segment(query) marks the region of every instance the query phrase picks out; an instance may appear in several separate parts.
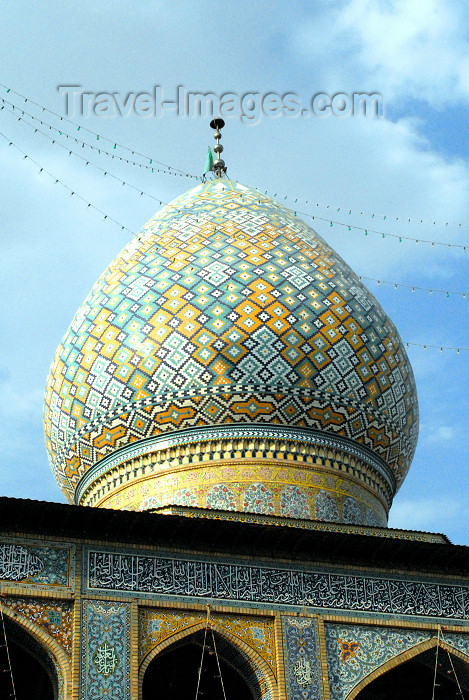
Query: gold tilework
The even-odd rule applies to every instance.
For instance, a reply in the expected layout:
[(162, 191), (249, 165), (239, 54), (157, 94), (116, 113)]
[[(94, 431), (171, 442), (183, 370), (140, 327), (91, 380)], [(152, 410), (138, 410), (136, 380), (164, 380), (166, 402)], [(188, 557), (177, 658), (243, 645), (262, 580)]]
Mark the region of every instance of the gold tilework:
[[(200, 611), (174, 610), (143, 608), (139, 609), (139, 662), (143, 660), (151, 650), (180, 631), (202, 624), (206, 621), (206, 614)], [(213, 614), (211, 620), (215, 630), (226, 631), (247, 644), (259, 654), (270, 667), (274, 675), (276, 675), (276, 659), (274, 635), (274, 618), (247, 615), (223, 614)]]
[(122, 486), (99, 503), (105, 507), (130, 510), (153, 510), (169, 505), (190, 506), (200, 508), (280, 516), (301, 519), (385, 526), (387, 522), (387, 512), (381, 501), (368, 489), (348, 478), (341, 478), (330, 473), (272, 463), (251, 463), (247, 459), (245, 463), (234, 461), (230, 466), (214, 465), (197, 469), (182, 469)]

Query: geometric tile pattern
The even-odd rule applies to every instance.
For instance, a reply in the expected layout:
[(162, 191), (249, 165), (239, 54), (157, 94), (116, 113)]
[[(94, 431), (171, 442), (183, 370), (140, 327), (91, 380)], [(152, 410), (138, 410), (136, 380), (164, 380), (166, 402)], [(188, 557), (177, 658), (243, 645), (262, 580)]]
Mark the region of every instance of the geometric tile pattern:
[(216, 179), (193, 188), (160, 211), (124, 249), (100, 277), (75, 316), (55, 356), (47, 382), (44, 416), (46, 444), (54, 474), (71, 501), (75, 486), (87, 469), (105, 456), (133, 442), (170, 431), (205, 425), (268, 423), (309, 428), (344, 436), (369, 448), (392, 468), (398, 485), (403, 481), (415, 450), (418, 428), (418, 408), (413, 374), (402, 343), (392, 322), (346, 263), (315, 232), (290, 211), (252, 189), (226, 179)]
[(131, 644), (130, 603), (107, 601), (83, 601), (82, 605), (81, 636), (81, 669), (80, 700), (100, 700), (104, 697), (122, 700), (131, 700)]
[(433, 631), (408, 630), (383, 627), (356, 626), (325, 624), (325, 630), (330, 694), (336, 700), (344, 700), (354, 687), (365, 677), (387, 661), (418, 644), (427, 640), (436, 635)]
[(285, 665), (287, 689), (287, 699), (292, 700), (321, 700), (323, 696), (319, 655), (317, 621), (310, 618), (292, 617), (283, 617), (283, 626), (285, 653)]

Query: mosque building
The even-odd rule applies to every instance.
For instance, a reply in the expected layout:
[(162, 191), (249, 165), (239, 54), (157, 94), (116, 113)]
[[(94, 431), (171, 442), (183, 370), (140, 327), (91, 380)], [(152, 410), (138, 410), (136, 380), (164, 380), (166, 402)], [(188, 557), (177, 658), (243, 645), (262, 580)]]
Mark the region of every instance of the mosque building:
[(443, 534), (387, 529), (388, 512), (412, 462), (418, 436), (418, 402), (413, 372), (397, 329), (358, 277), (330, 246), (292, 211), (253, 188), (227, 178), (220, 140), (221, 120), (214, 120), (216, 157), (210, 177), (177, 198), (151, 218), (101, 275), (74, 317), (54, 357), (48, 377), (44, 408), (45, 440), (52, 470), (70, 505), (1, 498), (0, 586), (2, 619), (0, 697), (54, 700), (144, 700), (170, 698), (177, 700), (292, 700), (443, 699), (469, 696), (469, 583), (467, 547), (453, 546)]

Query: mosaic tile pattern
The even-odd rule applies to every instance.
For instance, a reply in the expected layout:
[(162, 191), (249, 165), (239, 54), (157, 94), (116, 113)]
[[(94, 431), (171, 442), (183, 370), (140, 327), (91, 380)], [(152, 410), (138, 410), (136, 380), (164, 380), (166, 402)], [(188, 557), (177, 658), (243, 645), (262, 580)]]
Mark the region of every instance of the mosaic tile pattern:
[(319, 490), (316, 495), (315, 500), (315, 519), (322, 521), (340, 522), (337, 500), (333, 494), (328, 491), (323, 490)]
[(101, 276), (76, 314), (55, 356), (47, 382), (44, 416), (46, 443), (55, 476), (71, 500), (78, 480), (91, 465), (129, 443), (161, 433), (201, 425), (252, 422), (308, 427), (345, 436), (368, 447), (391, 465), (399, 485), (410, 465), (417, 439), (418, 410), (413, 374), (395, 327), (349, 267), (317, 234), (290, 211), (253, 190), (231, 180), (213, 180), (185, 193), (151, 219)]
[(4, 606), (18, 613), (38, 626), (55, 640), (63, 649), (68, 656), (71, 657), (72, 627), (72, 604), (66, 601), (43, 600), (27, 598), (3, 596), (1, 601)]
[(281, 514), (288, 517), (309, 519), (311, 515), (308, 499), (305, 489), (295, 486), (285, 486), (281, 493), (280, 504)]
[[(205, 621), (206, 613), (198, 611), (167, 610), (144, 608), (139, 610), (139, 662), (155, 647), (181, 630), (188, 629)], [(211, 617), (216, 628), (224, 629), (253, 648), (269, 665), (274, 675), (276, 675), (276, 662), (273, 619), (269, 618), (239, 615), (215, 614)]]
[(364, 678), (387, 661), (418, 644), (431, 638), (434, 633), (382, 627), (352, 626), (325, 624), (327, 658), (329, 677), (329, 685), (331, 696), (336, 700), (344, 700), (354, 687)]
[(469, 658), (469, 634), (459, 634), (445, 633), (442, 638), (444, 642), (467, 655)]
[(131, 645), (130, 604), (107, 601), (84, 601), (82, 605), (81, 670), (80, 700), (100, 700), (104, 697), (108, 697), (123, 700), (131, 700)]
[(323, 699), (318, 639), (317, 622), (312, 619), (297, 617), (282, 617), (284, 639), (286, 680), (287, 688), (287, 699), (292, 700), (319, 700)]
[(245, 465), (233, 460), (230, 466), (217, 466), (193, 470), (187, 469), (172, 472), (143, 482), (122, 487), (102, 500), (102, 504), (109, 508), (141, 511), (171, 505), (185, 506), (305, 519), (312, 518), (324, 521), (356, 523), (364, 524), (366, 516), (369, 525), (386, 526), (387, 518), (383, 505), (368, 489), (347, 479), (311, 469), (303, 469), (275, 464), (265, 465), (246, 461)]

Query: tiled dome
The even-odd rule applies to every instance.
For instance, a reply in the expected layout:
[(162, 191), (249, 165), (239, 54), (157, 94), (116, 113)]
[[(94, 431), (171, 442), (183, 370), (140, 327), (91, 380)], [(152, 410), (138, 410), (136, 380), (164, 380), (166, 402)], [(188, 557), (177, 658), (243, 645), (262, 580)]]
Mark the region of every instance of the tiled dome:
[(219, 177), (190, 190), (154, 216), (103, 273), (76, 314), (54, 358), (47, 383), (44, 417), (47, 449), (56, 478), (70, 501), (120, 508), (147, 509), (171, 504), (358, 523), (385, 524), (391, 500), (410, 466), (418, 435), (418, 404), (412, 371), (397, 330), (376, 301), (349, 267), (325, 241), (291, 211), (247, 186)]

